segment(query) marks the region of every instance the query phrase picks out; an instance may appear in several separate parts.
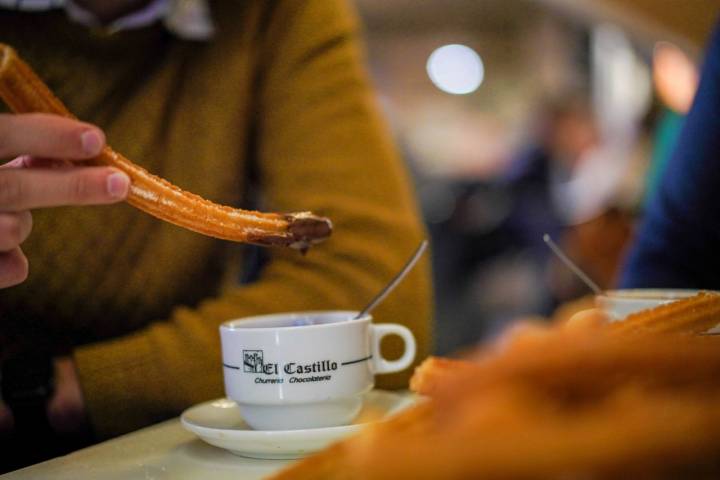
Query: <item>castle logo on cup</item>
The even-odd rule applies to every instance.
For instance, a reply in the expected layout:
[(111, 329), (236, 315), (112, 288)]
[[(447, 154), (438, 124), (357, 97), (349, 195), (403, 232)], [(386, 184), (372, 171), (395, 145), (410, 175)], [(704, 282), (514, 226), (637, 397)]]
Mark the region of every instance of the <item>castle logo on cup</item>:
[[(373, 388), (375, 375), (400, 371), (410, 366), (415, 356), (415, 343), (413, 335), (406, 327), (396, 324), (372, 324), (370, 314), (355, 320), (356, 311), (329, 311), (277, 314), (239, 319), (225, 323), (220, 327), (226, 395), (240, 405), (242, 416), (252, 428), (267, 430), (308, 428), (342, 425), (351, 422), (360, 410), (363, 394)], [(404, 340), (405, 353), (398, 360), (386, 360), (380, 353), (380, 340), (387, 335), (398, 335)]]
[(264, 367), (263, 356), (263, 350), (243, 350), (243, 371), (247, 373), (265, 373)]

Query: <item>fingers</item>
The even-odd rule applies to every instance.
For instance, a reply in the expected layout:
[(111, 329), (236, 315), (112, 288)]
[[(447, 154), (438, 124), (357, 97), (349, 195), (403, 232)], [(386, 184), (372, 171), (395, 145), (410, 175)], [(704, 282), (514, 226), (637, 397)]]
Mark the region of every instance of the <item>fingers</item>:
[(2, 438), (10, 435), (13, 429), (14, 425), (14, 417), (11, 411), (0, 397), (0, 438)]
[(0, 212), (0, 252), (7, 252), (13, 250), (26, 240), (32, 228), (32, 217), (29, 211), (23, 211), (21, 212)]
[(79, 165), (71, 161), (62, 159), (54, 159), (39, 157), (35, 157), (28, 155), (22, 155), (0, 166), (0, 169), (17, 168), (69, 168), (77, 166)]
[(7, 252), (0, 253), (0, 289), (16, 285), (23, 282), (27, 278), (28, 272), (28, 263), (26, 258), (19, 247)]
[(0, 211), (21, 211), (35, 208), (68, 205), (109, 204), (122, 200), (127, 196), (130, 182), (128, 176), (118, 170), (107, 167), (86, 167), (67, 169), (0, 169)]
[(10, 158), (22, 155), (28, 155), (51, 158), (85, 159), (97, 156), (105, 144), (105, 137), (102, 131), (95, 126), (75, 120), (48, 114), (0, 114), (0, 158)]
[(520, 349), (540, 344), (552, 335), (552, 331), (547, 323), (542, 323), (531, 321), (529, 322), (520, 322), (513, 325), (505, 331), (496, 344), (499, 351), (506, 351)]
[(71, 357), (54, 358), (55, 380), (55, 391), (47, 406), (47, 415), (49, 422), (55, 431), (63, 433), (73, 433), (81, 431), (87, 424), (87, 419), (82, 392), (74, 362)]
[(29, 235), (32, 225), (30, 213), (26, 211), (33, 208), (68, 205), (104, 204), (117, 202), (125, 198), (128, 192), (130, 183), (129, 178), (123, 173), (108, 167), (56, 168), (64, 164), (53, 159), (84, 159), (98, 156), (105, 144), (105, 137), (102, 131), (96, 127), (79, 121), (46, 114), (0, 114), (0, 159), (19, 157), (0, 168), (0, 289), (15, 285), (27, 279), (28, 263), (19, 246)]
[(29, 163), (33, 157), (26, 155), (21, 155), (6, 163), (2, 165), (0, 165), (0, 169), (7, 168), (29, 168)]
[(28, 272), (28, 263), (26, 258), (18, 246), (28, 237), (32, 227), (32, 218), (29, 212), (24, 211), (22, 212), (0, 212), (0, 288), (3, 288), (16, 285), (22, 282), (27, 278)]
[(564, 325), (564, 328), (571, 330), (575, 330), (590, 329), (601, 326), (609, 322), (609, 316), (602, 310), (597, 308), (593, 308), (578, 312), (571, 317)]

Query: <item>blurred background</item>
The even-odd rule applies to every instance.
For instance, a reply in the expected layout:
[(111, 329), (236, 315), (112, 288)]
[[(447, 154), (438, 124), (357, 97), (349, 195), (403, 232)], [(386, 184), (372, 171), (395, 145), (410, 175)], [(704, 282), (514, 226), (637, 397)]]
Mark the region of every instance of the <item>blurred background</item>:
[(444, 355), (494, 335), (515, 319), (552, 315), (558, 306), (591, 293), (551, 256), (541, 237), (547, 232), (602, 288), (612, 288), (625, 248), (672, 147), (694, 94), (703, 44), (713, 25), (720, 7), (711, 0), (355, 0), (365, 25), (370, 66), (382, 103), (398, 143), (415, 178), (419, 198), (433, 245), (434, 280), (437, 294), (436, 352)]

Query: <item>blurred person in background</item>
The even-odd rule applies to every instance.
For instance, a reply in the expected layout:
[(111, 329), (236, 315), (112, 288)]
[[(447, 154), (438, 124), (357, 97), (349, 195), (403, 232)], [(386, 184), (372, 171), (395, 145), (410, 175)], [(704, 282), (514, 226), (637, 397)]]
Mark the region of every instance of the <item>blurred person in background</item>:
[[(439, 315), (445, 330), (438, 334), (446, 351), (452, 350), (443, 344), (462, 345), (494, 335), (519, 318), (550, 316), (562, 303), (587, 294), (588, 290), (565, 266), (559, 263), (542, 239), (546, 232), (604, 289), (614, 284), (624, 249), (631, 234), (632, 216), (617, 198), (629, 160), (627, 151), (604, 144), (588, 91), (577, 89), (541, 102), (527, 129), (530, 133), (499, 178), (462, 185), (463, 191), (457, 198), (452, 218), (432, 230), (440, 241), (434, 246), (446, 265), (435, 270), (436, 275), (444, 274), (446, 280), (438, 281)], [(462, 235), (454, 245), (447, 246), (450, 228)]]
[[(34, 232), (22, 246), (31, 266), (26, 283), (0, 291), (0, 368), (4, 403), (0, 402), (0, 471), (16, 468), (110, 436), (118, 435), (176, 415), (193, 404), (223, 395), (217, 326), (228, 319), (271, 312), (322, 309), (359, 309), (395, 273), (423, 236), (409, 182), (379, 115), (362, 61), (357, 17), (344, 0), (243, 2), (144, 0), (23, 2), (0, 2), (0, 42), (11, 44), (79, 118), (98, 126), (117, 150), (154, 172), (197, 194), (220, 203), (277, 211), (311, 210), (331, 218), (336, 228), (332, 238), (303, 257), (294, 251), (239, 248), (161, 222), (126, 205), (40, 210), (34, 213)], [(425, 260), (377, 310), (375, 317), (406, 323), (419, 341), (418, 361), (429, 351), (430, 287)], [(404, 387), (411, 371), (381, 379), (380, 387)], [(17, 139), (33, 131), (29, 126), (4, 133), (3, 141)], [(42, 152), (42, 156), (81, 157), (73, 152)], [(23, 147), (12, 154), (38, 153)], [(387, 347), (399, 354), (400, 341)]]
[(647, 183), (645, 191), (645, 201), (649, 200), (654, 195), (663, 173), (668, 163), (680, 133), (685, 115), (689, 110), (697, 88), (698, 78), (697, 67), (687, 55), (681, 49), (669, 42), (660, 42), (654, 47), (652, 62), (652, 70), (653, 82), (661, 104), (661, 109), (654, 134), (652, 156), (647, 175)]
[[(604, 288), (610, 286), (615, 280), (623, 248), (629, 237), (631, 217), (614, 203), (613, 194), (618, 188), (620, 169), (603, 148), (597, 122), (587, 94), (582, 92), (567, 94), (544, 103), (531, 130), (534, 134), (510, 165), (502, 181), (513, 198), (512, 207), (505, 223), (515, 248), (524, 254), (527, 275), (534, 279), (528, 286), (534, 291), (513, 298), (515, 316), (532, 314), (549, 315), (559, 304), (585, 294), (588, 288), (558, 262), (542, 239), (545, 233), (562, 245), (564, 250), (597, 282)], [(516, 302), (524, 298), (531, 302), (519, 308)]]
[(694, 99), (670, 158), (657, 187), (649, 200), (642, 223), (627, 260), (620, 283), (623, 288), (646, 287), (720, 289), (720, 256), (717, 251), (720, 240), (720, 110), (720, 26), (716, 26), (709, 41), (700, 75), (700, 82)]
[(587, 95), (578, 92), (546, 101), (539, 107), (539, 113), (530, 129), (533, 133), (510, 164), (501, 181), (514, 197), (514, 205), (508, 223), (513, 235), (524, 248), (531, 249), (542, 265), (546, 263), (548, 250), (542, 239), (545, 232), (556, 238), (562, 231), (567, 207), (559, 203), (558, 189), (571, 178), (586, 152), (599, 144), (599, 134)]

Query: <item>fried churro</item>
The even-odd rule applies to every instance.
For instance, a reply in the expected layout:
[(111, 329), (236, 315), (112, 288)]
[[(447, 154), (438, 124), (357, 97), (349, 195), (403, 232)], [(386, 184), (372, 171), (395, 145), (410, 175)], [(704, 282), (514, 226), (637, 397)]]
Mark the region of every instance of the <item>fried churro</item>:
[(309, 464), (298, 463), (271, 480), (447, 479), (473, 479), (622, 478), (688, 478), (697, 475), (717, 475), (719, 470), (715, 459), (720, 451), (720, 413), (718, 392), (680, 392), (650, 391), (638, 386), (628, 386), (590, 404), (571, 407), (556, 403), (552, 398), (509, 385), (481, 396), (462, 396), (451, 404), (435, 403), (433, 411), (406, 411), (402, 415), (427, 426), (421, 433), (409, 432), (392, 423), (377, 426), (323, 454), (324, 470), (320, 476)]
[(670, 333), (674, 332), (692, 334), (702, 333), (720, 323), (720, 295), (708, 292), (702, 292), (691, 297), (632, 314), (623, 320), (610, 324), (609, 328), (619, 335), (658, 333)]
[(411, 388), (430, 397), (425, 402), (384, 422), (368, 426), (363, 432), (279, 473), (271, 480), (299, 480), (525, 478), (717, 478), (720, 473), (720, 383), (720, 338), (694, 335), (717, 323), (718, 295), (704, 294), (628, 318), (629, 325), (603, 323), (599, 315), (589, 314), (577, 321), (540, 328), (536, 325), (515, 330), (516, 337), (461, 360), (430, 357), (415, 372)]
[[(692, 474), (718, 475), (720, 467), (714, 459), (720, 454), (720, 386), (716, 381), (720, 354), (715, 348), (705, 354), (713, 355), (714, 369), (698, 369), (682, 382), (677, 382), (669, 367), (658, 370), (651, 364), (637, 364), (635, 377), (616, 376), (612, 383), (600, 381), (592, 391), (585, 390), (596, 372), (587, 372), (582, 364), (560, 379), (553, 388), (538, 388), (539, 382), (527, 382), (528, 378), (475, 387), (476, 378), (466, 377), (463, 384), (446, 385), (442, 394), (383, 423), (371, 425), (359, 435), (339, 443), (327, 450), (289, 467), (271, 480), (431, 479), (504, 478), (557, 478), (563, 476), (597, 478), (682, 478)], [(692, 356), (698, 338), (671, 348), (677, 361), (675, 371), (689, 371), (701, 366), (706, 359)], [(627, 362), (629, 358), (616, 358), (616, 365)]]
[[(658, 335), (677, 334), (692, 335), (706, 331), (720, 322), (720, 295), (703, 292), (695, 296), (634, 314), (622, 321), (602, 324), (595, 320), (598, 315), (579, 313), (593, 321), (576, 321), (544, 328), (534, 325), (514, 328), (504, 339), (502, 349), (495, 346), (481, 350), (471, 359), (457, 360), (432, 357), (419, 366), (411, 380), (411, 388), (420, 394), (431, 395), (442, 388), (449, 378), (463, 375), (494, 379), (499, 375), (519, 374), (524, 371), (541, 379), (543, 371), (549, 375), (558, 375), (550, 370), (556, 358), (567, 362), (566, 367), (585, 365), (582, 368), (613, 369), (612, 363), (604, 365), (599, 361), (608, 353), (628, 355), (619, 365), (635, 365), (638, 361), (651, 362), (660, 362), (664, 344), (668, 342), (667, 337), (657, 342), (648, 338)], [(626, 345), (633, 338), (641, 340), (636, 350)], [(657, 351), (645, 348), (642, 342), (650, 342), (657, 347)], [(604, 371), (587, 371), (588, 375), (604, 375)], [(673, 359), (669, 356), (667, 366), (673, 368)], [(704, 343), (713, 343), (715, 339), (708, 337)], [(559, 374), (563, 374), (563, 366), (558, 366)], [(583, 363), (593, 361), (592, 365)], [(572, 375), (571, 371), (564, 372)]]
[[(315, 215), (310, 212), (290, 213), (267, 213), (233, 208), (216, 204), (177, 187), (165, 180), (152, 174), (106, 146), (98, 157), (93, 160), (93, 164), (112, 166), (126, 173), (131, 178), (131, 185), (127, 200), (129, 204), (160, 219), (202, 234), (227, 240), (270, 246), (288, 246), (304, 250), (324, 240), (331, 234), (332, 225), (329, 219)], [(0, 96), (14, 113), (50, 113), (70, 118), (75, 118), (26, 63), (22, 61), (12, 48), (0, 43)]]

